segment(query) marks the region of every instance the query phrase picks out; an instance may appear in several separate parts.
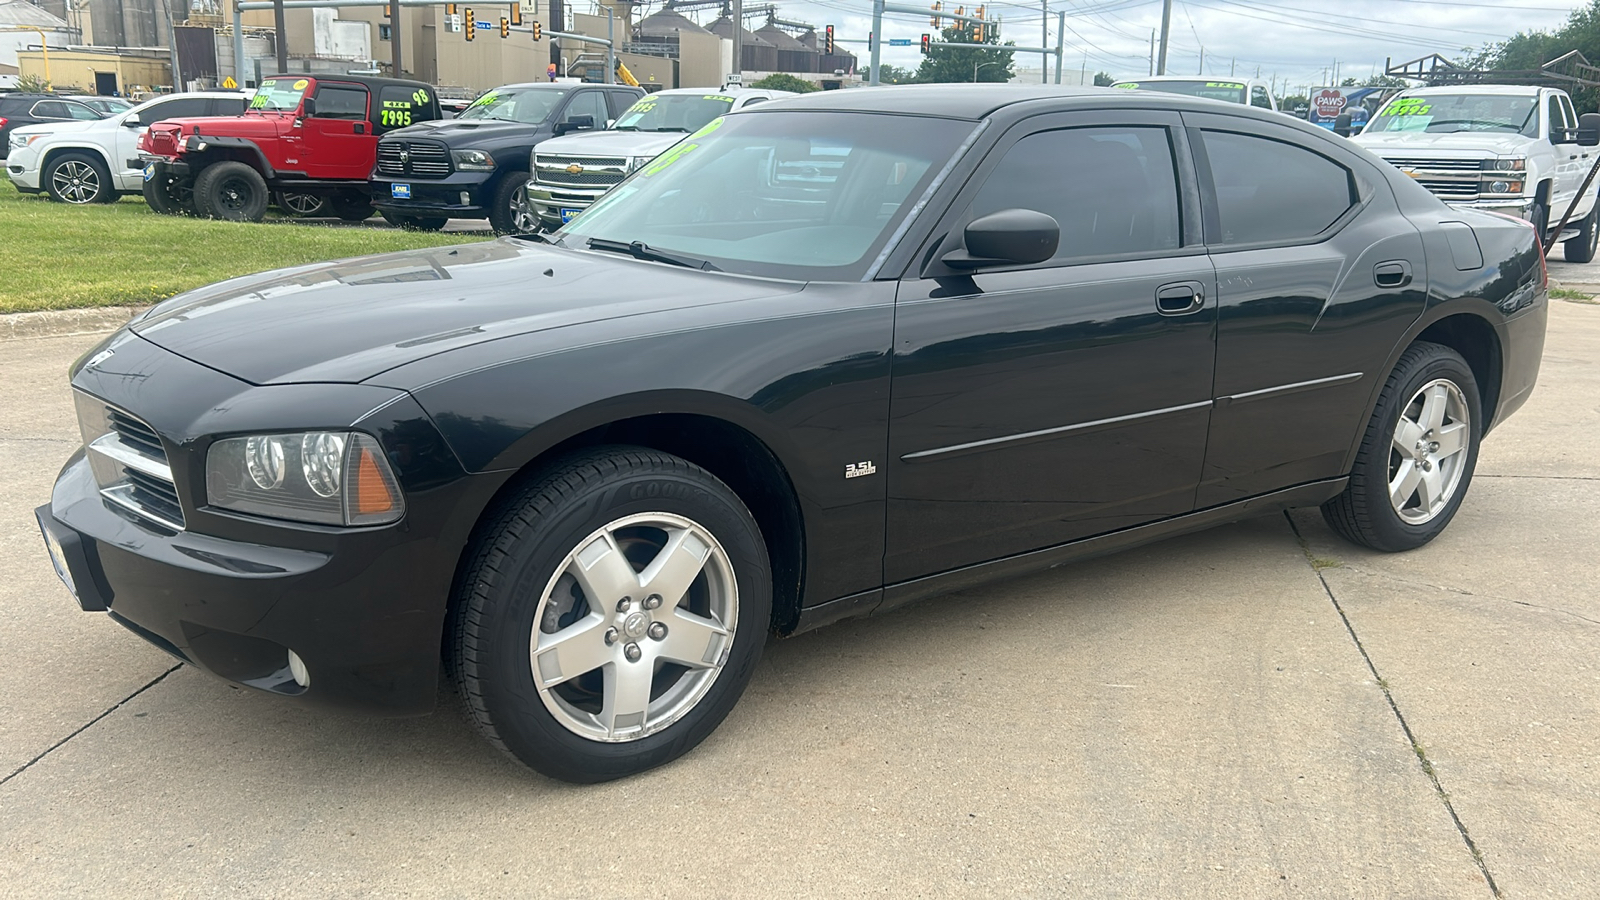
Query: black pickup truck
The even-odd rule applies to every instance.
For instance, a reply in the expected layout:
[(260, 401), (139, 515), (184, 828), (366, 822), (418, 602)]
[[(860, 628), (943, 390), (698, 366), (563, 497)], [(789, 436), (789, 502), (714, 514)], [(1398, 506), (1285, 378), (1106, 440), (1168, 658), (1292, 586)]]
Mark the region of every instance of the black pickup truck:
[(525, 200), (531, 151), (539, 141), (575, 131), (605, 127), (644, 94), (643, 90), (630, 86), (570, 83), (531, 83), (502, 86), (482, 95), (455, 119), (428, 122), (388, 133), (378, 144), (376, 166), (370, 179), (374, 204), (391, 224), (418, 230), (438, 230), (451, 218), (488, 219), (495, 231), (504, 234), (538, 231), (538, 220)]

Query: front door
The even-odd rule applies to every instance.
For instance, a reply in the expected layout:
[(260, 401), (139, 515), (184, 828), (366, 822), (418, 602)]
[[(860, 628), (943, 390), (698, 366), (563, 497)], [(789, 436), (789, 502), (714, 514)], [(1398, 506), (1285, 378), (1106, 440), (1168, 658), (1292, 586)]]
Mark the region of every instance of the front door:
[(300, 162), (307, 176), (318, 179), (348, 179), (365, 180), (370, 174), (375, 162), (376, 139), (371, 132), (369, 113), (369, 92), (359, 84), (319, 81), (315, 95), (315, 116), (303, 118), (300, 132)]
[[(1103, 111), (1039, 116), (1011, 129), (935, 231), (941, 244), (918, 256), (933, 268), (906, 274), (898, 293), (891, 407), (886, 582), (893, 583), (1190, 512), (1205, 450), (1214, 363), (1215, 276), (1200, 240), (1194, 185), (1179, 119), (1172, 113)], [(1062, 236), (1054, 258), (1042, 264), (966, 272), (942, 268), (937, 259), (960, 245), (963, 227), (977, 217), (1012, 207), (1043, 211), (1058, 220)]]

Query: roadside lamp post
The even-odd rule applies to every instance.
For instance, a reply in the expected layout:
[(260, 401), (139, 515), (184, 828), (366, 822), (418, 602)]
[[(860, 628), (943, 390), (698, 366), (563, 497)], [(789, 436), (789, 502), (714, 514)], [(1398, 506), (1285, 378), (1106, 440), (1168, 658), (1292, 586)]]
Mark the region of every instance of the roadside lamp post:
[(982, 68), (988, 66), (1002, 64), (997, 61), (990, 61), (988, 62), (976, 63), (974, 66), (973, 82), (977, 82), (978, 78), (978, 71)]

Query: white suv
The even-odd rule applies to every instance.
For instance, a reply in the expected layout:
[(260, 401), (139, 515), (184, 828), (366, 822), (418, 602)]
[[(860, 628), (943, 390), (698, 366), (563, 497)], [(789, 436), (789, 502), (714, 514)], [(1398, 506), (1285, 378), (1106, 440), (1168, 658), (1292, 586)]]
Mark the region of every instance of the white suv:
[(17, 128), (10, 133), (6, 173), (21, 193), (47, 192), (54, 200), (75, 204), (114, 202), (121, 193), (141, 193), (143, 188), (142, 166), (135, 146), (145, 127), (155, 122), (175, 118), (242, 114), (249, 97), (243, 93), (218, 91), (167, 95), (154, 98), (129, 110), (99, 120), (52, 123)]
[[(1563, 90), (1531, 86), (1465, 85), (1407, 90), (1390, 99), (1351, 140), (1393, 164), (1451, 206), (1507, 213), (1534, 223), (1547, 247), (1559, 239), (1568, 262), (1590, 262), (1600, 241), (1595, 190), (1577, 196), (1596, 157), (1595, 133), (1582, 133), (1570, 99)], [(1557, 236), (1548, 233), (1577, 198), (1567, 229)]]

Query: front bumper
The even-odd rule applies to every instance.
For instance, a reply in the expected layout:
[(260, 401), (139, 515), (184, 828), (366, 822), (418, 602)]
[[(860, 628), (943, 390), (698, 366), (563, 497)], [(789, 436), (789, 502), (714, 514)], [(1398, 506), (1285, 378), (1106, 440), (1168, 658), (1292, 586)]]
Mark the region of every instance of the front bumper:
[[(410, 179), (405, 177), (373, 176), (369, 181), (374, 206), (381, 211), (403, 216), (461, 218), (487, 218), (489, 207), (492, 203), (491, 173), (471, 172), (455, 172), (443, 179)], [(395, 184), (409, 186), (409, 197), (396, 197), (394, 191)]]
[(530, 205), (543, 224), (552, 230), (561, 226), (575, 216), (574, 212), (563, 214), (563, 210), (582, 212), (602, 196), (609, 188), (591, 190), (580, 188), (555, 188), (530, 179), (526, 187), (526, 194)]
[(41, 174), (39, 164), (39, 154), (32, 149), (23, 147), (12, 150), (6, 161), (6, 173), (9, 179), (19, 191), (26, 193), (37, 193), (41, 191)]
[[(163, 528), (105, 500), (82, 448), (68, 460), (53, 488), (50, 503), (35, 512), (42, 530), (51, 536), (84, 610), (105, 610), (113, 620), (183, 661), (232, 682), (311, 704), (388, 715), (426, 714), (435, 703), (443, 622), (454, 571), (476, 512), (493, 492), (497, 479), (465, 476), (423, 411), (407, 393), (355, 385), (291, 385), (254, 387), (183, 359), (123, 331), (115, 339), (115, 374), (85, 366), (73, 375), (74, 389), (143, 418), (163, 439), (185, 516), (185, 531)], [(393, 525), (361, 529), (311, 526), (232, 514), (204, 504), (204, 455), (213, 434), (289, 430), (291, 417), (319, 429), (341, 420), (377, 436), (393, 460), (407, 501), (407, 517)], [(301, 683), (290, 669), (290, 651), (301, 659), (310, 678)]]
[(1535, 202), (1534, 198), (1506, 198), (1459, 202), (1445, 201), (1451, 208), (1500, 213), (1522, 219), (1528, 220)]

